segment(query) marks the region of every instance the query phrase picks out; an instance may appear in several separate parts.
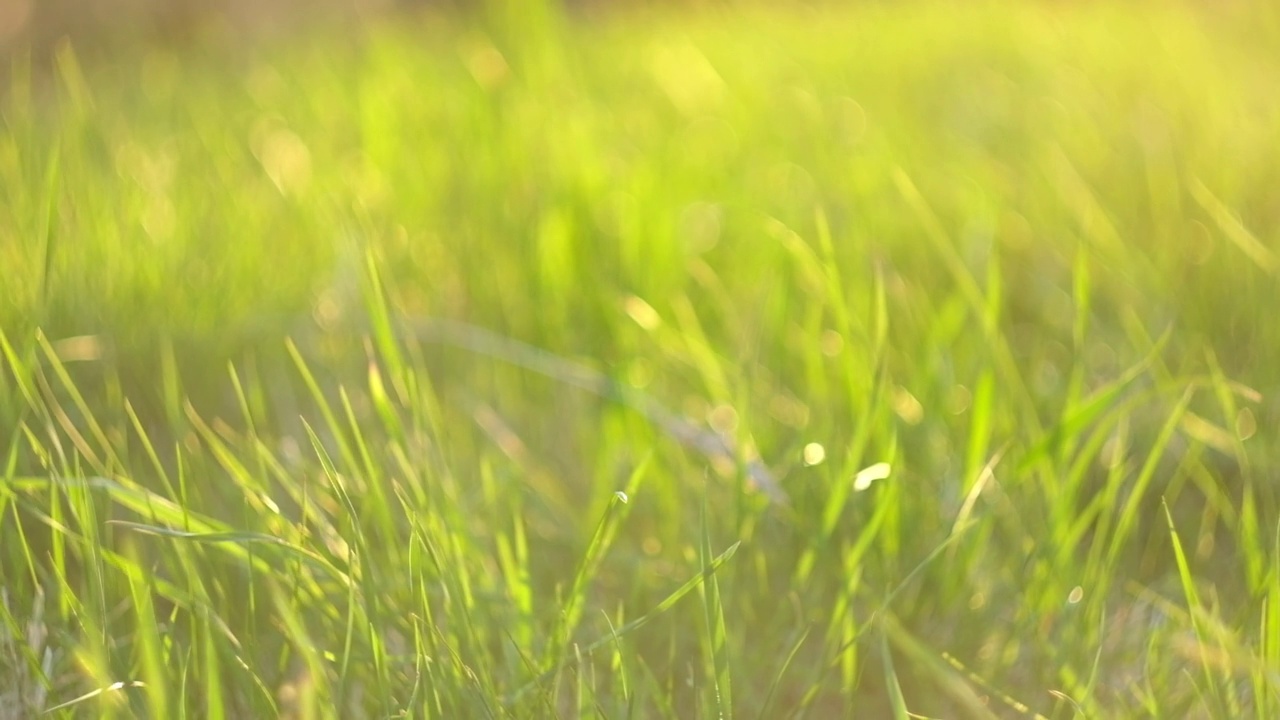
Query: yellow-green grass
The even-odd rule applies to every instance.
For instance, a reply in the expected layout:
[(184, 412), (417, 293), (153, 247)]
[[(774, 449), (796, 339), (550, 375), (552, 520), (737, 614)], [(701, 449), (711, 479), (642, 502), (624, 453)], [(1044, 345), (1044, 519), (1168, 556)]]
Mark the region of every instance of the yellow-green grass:
[[(467, 18), (431, 16), (180, 49), (139, 46), (109, 56), (62, 50), (48, 73), (13, 59), (0, 134), (0, 716), (229, 717), (1134, 717), (1276, 717), (1280, 712), (1280, 543), (1277, 441), (1280, 371), (1280, 16), (1266, 4), (905, 3), (826, 7), (634, 10), (584, 16), (501, 4)], [(755, 488), (748, 471), (757, 456), (781, 482), (785, 503)], [(690, 431), (724, 434), (723, 453), (688, 440)]]

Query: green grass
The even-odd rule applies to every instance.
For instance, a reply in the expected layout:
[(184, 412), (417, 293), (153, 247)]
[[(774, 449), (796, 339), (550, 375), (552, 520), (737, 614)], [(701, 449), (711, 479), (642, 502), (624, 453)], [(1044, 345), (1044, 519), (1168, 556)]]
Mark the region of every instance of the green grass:
[[(14, 60), (0, 116), (0, 716), (205, 717), (1280, 717), (1280, 323), (1280, 16), (1266, 5), (868, 3), (848, 9), (707, 9), (574, 17), (496, 8), (466, 20), (434, 16), (243, 43), (212, 39), (184, 51), (140, 46), (109, 56), (61, 51), (48, 74)], [(786, 502), (761, 490), (776, 477)]]

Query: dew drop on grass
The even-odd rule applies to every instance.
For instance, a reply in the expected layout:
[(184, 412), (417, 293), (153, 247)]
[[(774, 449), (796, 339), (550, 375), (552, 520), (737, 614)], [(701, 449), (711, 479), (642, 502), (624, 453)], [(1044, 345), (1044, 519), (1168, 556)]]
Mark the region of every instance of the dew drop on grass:
[(644, 553), (650, 556), (654, 556), (660, 553), (662, 549), (661, 541), (655, 537), (649, 536), (642, 541), (642, 549)]
[(264, 505), (272, 512), (277, 515), (282, 514), (279, 505), (269, 496), (265, 493), (261, 493), (260, 497)]
[(889, 463), (881, 462), (872, 465), (858, 472), (854, 479), (854, 490), (860, 492), (866, 490), (876, 481), (887, 479), (890, 475), (891, 471), (891, 467)]
[(955, 385), (949, 394), (948, 403), (948, 409), (951, 414), (956, 415), (964, 413), (970, 406), (972, 399), (972, 394), (968, 388), (963, 385)]
[(623, 307), (626, 314), (642, 328), (648, 331), (653, 331), (661, 325), (662, 319), (658, 312), (648, 303), (638, 296), (630, 295), (623, 300)]
[(825, 449), (821, 444), (814, 442), (806, 444), (803, 450), (803, 461), (806, 466), (815, 466), (822, 463), (825, 459)]
[(627, 495), (624, 491), (616, 491), (615, 496), (617, 500), (624, 504), (628, 503), (629, 499)]
[(720, 404), (713, 408), (707, 415), (707, 419), (712, 428), (718, 432), (725, 435), (731, 434), (737, 429), (739, 422), (738, 414), (734, 408), (725, 404)]
[(923, 420), (924, 412), (922, 404), (909, 390), (901, 386), (895, 386), (892, 397), (892, 406), (895, 413), (905, 422), (910, 425), (917, 425)]
[(1249, 408), (1241, 408), (1237, 415), (1235, 424), (1237, 435), (1240, 440), (1247, 440), (1255, 435), (1257, 431), (1257, 424), (1255, 416)]

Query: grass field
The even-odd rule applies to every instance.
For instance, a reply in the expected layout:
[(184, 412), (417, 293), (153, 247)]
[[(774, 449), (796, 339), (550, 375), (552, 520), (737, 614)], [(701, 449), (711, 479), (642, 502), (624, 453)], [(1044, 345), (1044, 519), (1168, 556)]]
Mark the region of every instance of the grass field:
[(1280, 14), (1267, 4), (900, 3), (834, 8), (634, 11), (576, 17), (509, 3), (466, 20), (431, 16), (237, 42), (211, 38), (183, 51), (144, 46), (102, 57), (63, 48), (48, 73), (14, 58), (0, 116), (0, 716), (541, 718), (1280, 717), (1280, 322), (1280, 39)]

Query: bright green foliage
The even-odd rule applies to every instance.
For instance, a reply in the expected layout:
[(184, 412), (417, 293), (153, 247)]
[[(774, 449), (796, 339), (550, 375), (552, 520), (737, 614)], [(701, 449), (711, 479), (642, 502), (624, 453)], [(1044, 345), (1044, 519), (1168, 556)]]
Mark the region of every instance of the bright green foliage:
[(1280, 325), (1270, 315), (1280, 304), (1280, 15), (1268, 4), (900, 3), (845, 8), (695, 9), (525, 16), (513, 2), (466, 19), (435, 16), (182, 50), (137, 49), (104, 59), (62, 50), (47, 74), (15, 61), (0, 118), (0, 715), (139, 717), (1134, 717), (1280, 718)]

